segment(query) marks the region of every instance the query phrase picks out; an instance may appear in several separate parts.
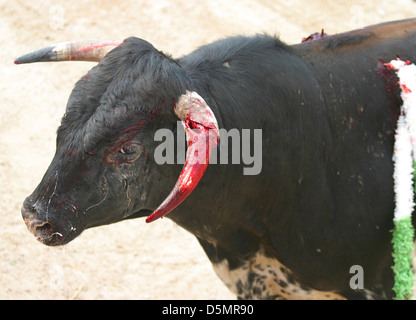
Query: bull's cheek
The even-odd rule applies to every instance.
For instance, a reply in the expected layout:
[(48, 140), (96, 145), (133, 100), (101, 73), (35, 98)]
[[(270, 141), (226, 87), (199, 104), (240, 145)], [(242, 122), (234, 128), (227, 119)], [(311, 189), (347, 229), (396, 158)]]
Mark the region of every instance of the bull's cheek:
[(103, 181), (100, 186), (91, 192), (88, 200), (86, 198), (83, 213), (86, 223), (86, 228), (93, 227), (114, 222), (117, 218), (117, 213), (119, 205), (119, 198), (116, 192), (113, 191), (121, 187), (121, 183), (114, 176), (105, 169)]
[(89, 228), (117, 222), (124, 219), (135, 212), (134, 210), (138, 207), (137, 199), (141, 195), (136, 191), (138, 189), (132, 179), (132, 172), (123, 172), (123, 165), (118, 168), (113, 166), (106, 169), (105, 173), (105, 184), (94, 193), (94, 197), (90, 199), (83, 213), (87, 222), (87, 228)]
[[(128, 218), (130, 215), (135, 214), (141, 210), (146, 209), (149, 205), (149, 200), (151, 199), (152, 193), (149, 189), (149, 184), (153, 181), (147, 173), (150, 170), (146, 170), (142, 167), (138, 168), (125, 165), (120, 172), (120, 180), (122, 185), (117, 192), (117, 200), (119, 204), (120, 215), (120, 220)], [(138, 171), (141, 174), (137, 174)]]
[(121, 196), (125, 197), (124, 201), (125, 205), (125, 208), (121, 218), (122, 219), (126, 218), (130, 213), (130, 208), (132, 204), (132, 196), (133, 198), (132, 192), (133, 192), (129, 178), (130, 177), (128, 176), (132, 174), (126, 174), (120, 173), (121, 177), (123, 186), (122, 191), (123, 189), (123, 195)]

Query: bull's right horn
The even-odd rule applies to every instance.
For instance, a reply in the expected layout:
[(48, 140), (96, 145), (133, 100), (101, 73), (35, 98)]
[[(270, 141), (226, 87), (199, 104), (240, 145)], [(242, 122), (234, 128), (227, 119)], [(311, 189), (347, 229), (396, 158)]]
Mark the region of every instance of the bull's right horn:
[(187, 143), (188, 147), (185, 164), (175, 185), (170, 193), (162, 203), (146, 220), (148, 223), (162, 217), (175, 208), (187, 198), (196, 187), (207, 169), (212, 151), (216, 146), (219, 140), (219, 129), (217, 121), (213, 112), (203, 98), (195, 92), (188, 92), (180, 97), (174, 109), (176, 114), (181, 121), (185, 129)]
[(122, 43), (122, 41), (96, 40), (83, 40), (85, 41), (65, 42), (61, 43), (34, 51), (18, 58), (13, 62), (16, 64), (31, 63), (35, 62), (64, 61), (90, 61), (97, 62), (101, 61), (107, 53)]

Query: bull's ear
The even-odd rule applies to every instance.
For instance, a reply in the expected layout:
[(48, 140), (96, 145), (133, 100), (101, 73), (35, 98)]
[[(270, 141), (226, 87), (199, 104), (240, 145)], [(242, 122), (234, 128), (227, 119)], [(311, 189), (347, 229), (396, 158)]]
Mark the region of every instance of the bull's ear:
[(188, 148), (185, 163), (177, 182), (168, 196), (162, 203), (146, 220), (146, 222), (151, 222), (165, 215), (175, 208), (187, 198), (195, 188), (201, 179), (207, 168), (212, 151), (216, 146), (219, 140), (219, 130), (217, 121), (213, 112), (203, 98), (195, 92), (188, 92), (180, 97), (174, 108), (175, 113), (182, 122), (185, 129)]
[(32, 52), (18, 58), (13, 62), (16, 64), (32, 63), (36, 62), (63, 61), (89, 61), (98, 62), (102, 60), (109, 51), (122, 44), (122, 41), (102, 40), (82, 40), (84, 41), (68, 42), (64, 42), (43, 48)]

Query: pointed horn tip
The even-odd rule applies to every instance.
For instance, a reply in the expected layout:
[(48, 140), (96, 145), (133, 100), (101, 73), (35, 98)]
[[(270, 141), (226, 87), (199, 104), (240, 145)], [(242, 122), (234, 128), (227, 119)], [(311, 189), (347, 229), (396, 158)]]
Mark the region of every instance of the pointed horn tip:
[(123, 41), (115, 40), (81, 40), (83, 41), (67, 42), (63, 42), (33, 51), (15, 59), (14, 64), (22, 64), (38, 62), (77, 61), (84, 61), (99, 62), (108, 52), (124, 43)]
[(155, 221), (159, 219), (160, 218), (162, 220), (165, 215), (166, 214), (172, 210), (173, 210), (173, 208), (169, 210), (166, 213), (160, 212), (164, 210), (158, 209), (156, 210), (146, 218), (145, 222), (148, 223), (154, 222)]
[(30, 54), (26, 54), (24, 55), (19, 57), (14, 60), (14, 64), (18, 65), (23, 64), (30, 63), (32, 59), (32, 55), (31, 57)]
[(28, 59), (27, 60), (25, 56), (21, 56), (23, 57), (20, 57), (14, 60), (14, 64), (16, 65), (27, 64), (35, 62), (36, 61), (32, 61)]
[(26, 54), (19, 57), (14, 60), (14, 64), (24, 64), (36, 62), (49, 61), (56, 60), (56, 51), (53, 50), (53, 47), (47, 47), (34, 51)]
[(15, 65), (26, 64), (33, 62), (34, 61), (30, 61), (32, 60), (26, 58), (26, 55), (19, 57), (14, 60), (14, 63)]
[(33, 61), (29, 61), (22, 56), (22, 57), (17, 58), (14, 60), (14, 64), (16, 65), (27, 64), (32, 62)]

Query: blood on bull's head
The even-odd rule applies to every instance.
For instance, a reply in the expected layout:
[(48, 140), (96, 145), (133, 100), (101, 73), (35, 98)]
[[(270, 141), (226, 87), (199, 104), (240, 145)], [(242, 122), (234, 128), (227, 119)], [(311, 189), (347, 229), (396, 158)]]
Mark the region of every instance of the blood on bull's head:
[[(87, 228), (119, 221), (123, 219), (151, 214), (146, 221), (151, 222), (173, 210), (193, 191), (206, 170), (212, 150), (218, 142), (219, 136), (218, 124), (213, 113), (203, 98), (193, 91), (192, 83), (176, 61), (156, 50), (151, 44), (136, 38), (129, 38), (123, 42), (111, 41), (64, 43), (38, 50), (17, 59), (16, 64), (44, 61), (66, 61), (79, 60), (100, 62), (78, 81), (69, 99), (66, 110), (57, 133), (57, 146), (54, 158), (38, 187), (23, 203), (22, 216), (29, 230), (43, 243), (49, 245), (62, 245), (72, 240)], [(175, 129), (178, 118), (183, 122), (188, 143), (187, 158), (174, 186), (170, 182), (173, 177), (172, 170), (156, 164), (153, 157), (156, 146), (153, 138), (156, 131), (161, 128)], [(204, 161), (195, 160), (196, 155), (206, 151)]]

